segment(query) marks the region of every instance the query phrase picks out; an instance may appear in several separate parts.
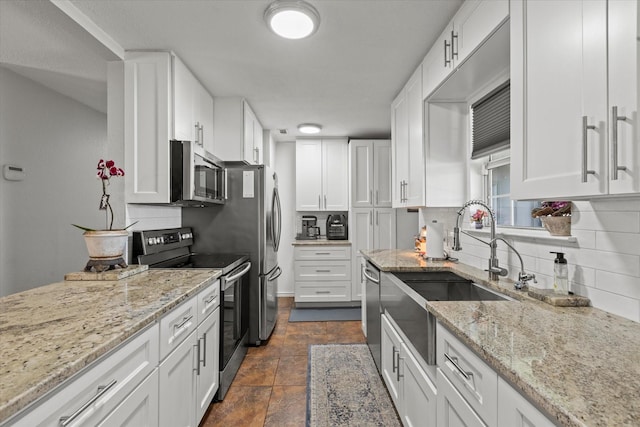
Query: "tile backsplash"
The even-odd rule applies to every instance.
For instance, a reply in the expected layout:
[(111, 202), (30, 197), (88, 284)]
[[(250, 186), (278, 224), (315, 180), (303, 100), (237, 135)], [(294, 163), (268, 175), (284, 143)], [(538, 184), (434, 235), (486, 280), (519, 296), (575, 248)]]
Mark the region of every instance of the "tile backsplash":
[[(552, 239), (545, 230), (531, 236), (524, 237), (508, 235), (504, 237), (521, 253), (526, 271), (535, 273), (538, 283), (530, 285), (542, 288), (551, 288), (553, 283), (553, 262), (555, 255), (549, 251), (564, 252), (568, 261), (570, 289), (575, 293), (589, 297), (593, 306), (640, 323), (640, 198), (606, 199), (573, 203), (571, 234), (578, 240), (572, 243), (566, 239)], [(467, 236), (461, 235), (462, 251), (450, 254), (465, 263), (484, 269), (488, 267), (489, 247)], [(518, 257), (502, 243), (498, 241), (498, 254), (501, 265), (509, 269), (509, 278), (516, 279), (520, 268)], [(429, 215), (430, 209), (426, 208), (422, 216)]]

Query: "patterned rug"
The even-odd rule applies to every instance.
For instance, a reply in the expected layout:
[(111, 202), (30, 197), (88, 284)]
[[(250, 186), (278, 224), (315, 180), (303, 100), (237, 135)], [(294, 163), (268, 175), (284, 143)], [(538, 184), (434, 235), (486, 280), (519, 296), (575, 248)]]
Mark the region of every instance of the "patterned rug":
[(379, 375), (367, 346), (363, 344), (332, 344), (328, 345), (310, 345), (307, 389), (307, 427), (350, 426), (373, 426), (388, 427), (401, 425), (390, 397)]

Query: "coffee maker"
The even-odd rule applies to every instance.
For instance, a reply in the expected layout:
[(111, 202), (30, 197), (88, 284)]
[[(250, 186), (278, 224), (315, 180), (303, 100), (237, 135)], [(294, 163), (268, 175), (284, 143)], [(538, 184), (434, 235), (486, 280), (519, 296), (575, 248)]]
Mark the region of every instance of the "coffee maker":
[(320, 233), (320, 229), (317, 225), (317, 217), (310, 215), (303, 215), (302, 218), (302, 232), (298, 239), (305, 240), (314, 240), (319, 238)]

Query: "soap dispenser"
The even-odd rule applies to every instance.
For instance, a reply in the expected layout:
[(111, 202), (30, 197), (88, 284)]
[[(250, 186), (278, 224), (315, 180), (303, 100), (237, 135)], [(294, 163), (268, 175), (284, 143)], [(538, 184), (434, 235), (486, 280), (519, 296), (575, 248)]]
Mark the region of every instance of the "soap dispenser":
[(551, 252), (557, 255), (554, 261), (554, 291), (559, 294), (567, 295), (569, 293), (568, 284), (568, 270), (567, 261), (564, 257), (564, 253), (560, 252), (555, 252)]

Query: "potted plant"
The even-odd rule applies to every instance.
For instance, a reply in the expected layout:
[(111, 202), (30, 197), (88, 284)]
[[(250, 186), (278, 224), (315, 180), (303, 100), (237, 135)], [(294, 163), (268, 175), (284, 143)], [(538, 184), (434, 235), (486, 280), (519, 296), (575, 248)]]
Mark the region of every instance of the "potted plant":
[(477, 209), (475, 213), (471, 215), (471, 219), (476, 229), (482, 229), (483, 227), (483, 219), (488, 216), (487, 212), (481, 209)]
[(571, 224), (571, 201), (554, 201), (552, 202), (544, 201), (539, 208), (534, 208), (531, 213), (533, 218), (539, 218), (547, 231), (554, 236), (570, 236)]
[(107, 187), (110, 183), (111, 177), (117, 177), (124, 176), (124, 170), (115, 166), (114, 160), (106, 160), (100, 159), (97, 166), (97, 178), (100, 179), (102, 186), (102, 193), (99, 205), (99, 209), (105, 211), (105, 229), (101, 230), (97, 230), (85, 227), (75, 224), (72, 225), (85, 231), (83, 233), (90, 260), (85, 270), (89, 270), (93, 267), (100, 271), (111, 268), (115, 265), (123, 267), (127, 266), (123, 256), (128, 236), (127, 228), (131, 227), (134, 223), (122, 229), (113, 230), (114, 215), (113, 210), (109, 201), (110, 196), (107, 192)]

